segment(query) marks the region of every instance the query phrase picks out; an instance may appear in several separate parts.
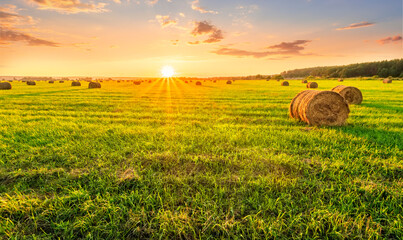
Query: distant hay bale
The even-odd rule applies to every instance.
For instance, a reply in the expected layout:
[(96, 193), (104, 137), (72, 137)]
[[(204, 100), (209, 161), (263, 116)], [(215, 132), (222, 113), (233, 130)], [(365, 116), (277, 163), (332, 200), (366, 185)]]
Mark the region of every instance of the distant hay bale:
[(216, 83), (218, 81), (214, 80), (213, 79), (213, 83)]
[(229, 80), (225, 83), (228, 84), (232, 84), (232, 82), (233, 81)]
[(71, 86), (81, 86), (81, 83), (78, 81), (73, 81), (71, 84)]
[(141, 83), (141, 81), (134, 81), (133, 84), (138, 85), (142, 84)]
[(387, 78), (383, 80), (383, 83), (387, 84), (392, 83), (392, 79)]
[(55, 81), (50, 81), (47, 83), (53, 84), (54, 82)]
[(27, 81), (27, 83), (26, 81), (27, 85), (36, 85), (36, 82), (34, 81)]
[(344, 81), (341, 77), (340, 79), (339, 77), (338, 82), (343, 82)]
[(188, 83), (188, 81), (185, 81), (185, 83)]
[(289, 86), (289, 82), (287, 81), (283, 81), (281, 84), (281, 86)]
[(0, 82), (0, 89), (3, 90), (8, 90), (12, 89), (12, 85), (8, 82)]
[(196, 84), (197, 86), (201, 86), (203, 84), (199, 81), (197, 81)]
[(308, 83), (308, 81), (307, 80), (303, 80), (300, 82), (304, 83)]
[(315, 82), (308, 82), (307, 84), (307, 88), (318, 88), (318, 84)]
[(350, 86), (346, 86), (340, 85), (333, 88), (332, 91), (339, 93), (346, 101), (349, 104), (361, 104), (363, 97), (361, 91), (357, 88)]
[(117, 83), (120, 83), (122, 81), (118, 80)]
[(59, 83), (63, 83), (65, 82), (61, 80), (60, 82), (59, 80)]
[(88, 88), (101, 88), (101, 84), (98, 82), (90, 82), (88, 86)]
[(339, 94), (335, 92), (329, 91), (305, 90), (296, 95), (292, 100), (290, 105), (289, 110), (290, 117), (308, 123), (309, 125), (326, 126), (340, 126), (345, 124), (348, 117), (350, 111), (347, 103), (345, 99)]
[(152, 83), (152, 80), (149, 80), (148, 83)]

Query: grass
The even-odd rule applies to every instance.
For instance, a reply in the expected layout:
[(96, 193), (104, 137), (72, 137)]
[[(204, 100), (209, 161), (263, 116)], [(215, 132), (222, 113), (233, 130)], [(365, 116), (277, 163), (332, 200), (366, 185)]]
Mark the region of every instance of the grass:
[[(230, 239), (356, 239), (403, 239), (403, 81), (395, 81), (391, 84), (383, 84), (379, 81), (359, 81), (347, 79), (341, 84), (356, 86), (362, 90), (364, 98), (362, 105), (350, 106), (351, 113), (346, 127), (309, 127), (288, 117), (288, 106), (292, 98), (299, 92), (306, 89), (305, 84), (291, 80), (289, 87), (281, 87), (278, 81), (236, 81), (232, 84), (203, 82), (203, 86), (177, 81), (160, 81), (137, 86), (130, 83), (102, 82), (102, 89), (88, 89), (86, 83), (79, 87), (70, 87), (70, 82), (49, 84), (41, 81), (35, 86), (28, 86), (20, 82), (13, 83), (12, 91), (0, 91), (0, 238), (27, 239)], [(319, 80), (319, 90), (327, 90), (340, 84), (333, 80)]]

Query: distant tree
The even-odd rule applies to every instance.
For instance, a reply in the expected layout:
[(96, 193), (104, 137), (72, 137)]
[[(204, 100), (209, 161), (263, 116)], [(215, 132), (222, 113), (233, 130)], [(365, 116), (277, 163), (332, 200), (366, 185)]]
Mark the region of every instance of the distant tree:
[(386, 78), (389, 74), (389, 73), (388, 69), (384, 68), (382, 68), (378, 73), (378, 75), (382, 78)]

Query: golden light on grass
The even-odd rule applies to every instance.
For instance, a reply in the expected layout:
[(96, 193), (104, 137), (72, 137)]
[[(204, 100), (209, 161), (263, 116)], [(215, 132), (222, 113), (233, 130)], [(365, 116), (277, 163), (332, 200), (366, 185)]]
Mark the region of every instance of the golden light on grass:
[(169, 65), (165, 66), (161, 69), (161, 73), (164, 78), (168, 78), (172, 77), (175, 73), (175, 71), (173, 67), (171, 66), (167, 66)]

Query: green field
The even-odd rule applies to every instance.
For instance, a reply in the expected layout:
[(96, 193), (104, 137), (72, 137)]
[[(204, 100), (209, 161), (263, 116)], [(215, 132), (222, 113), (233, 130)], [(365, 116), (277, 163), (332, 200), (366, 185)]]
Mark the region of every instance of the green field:
[[(12, 83), (14, 89), (0, 91), (0, 238), (57, 239), (229, 239), (287, 239), (291, 238), (314, 239), (373, 239), (380, 238), (403, 240), (403, 80), (384, 85), (379, 80), (365, 81), (346, 79), (342, 84), (360, 88), (364, 97), (362, 105), (350, 106), (351, 114), (345, 127), (311, 127), (289, 118), (288, 107), (293, 97), (305, 88), (305, 84), (291, 80), (289, 87), (281, 87), (278, 81), (236, 81), (232, 84), (203, 82), (203, 86), (195, 86), (195, 82), (187, 84), (181, 81), (157, 81), (136, 86), (131, 83), (102, 82), (102, 89), (88, 89), (86, 82), (80, 87), (70, 87), (70, 82), (50, 84), (42, 81), (35, 86), (28, 86), (21, 82)], [(328, 90), (340, 84), (334, 80), (318, 80), (320, 90)]]

